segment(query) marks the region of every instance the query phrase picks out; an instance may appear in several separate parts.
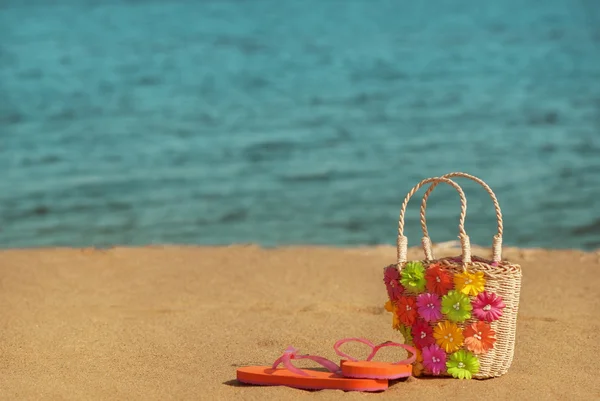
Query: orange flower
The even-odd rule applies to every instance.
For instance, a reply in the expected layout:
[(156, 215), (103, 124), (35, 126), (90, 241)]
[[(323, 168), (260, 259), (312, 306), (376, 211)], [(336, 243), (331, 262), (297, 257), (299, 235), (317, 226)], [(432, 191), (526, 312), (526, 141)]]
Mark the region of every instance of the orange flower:
[(424, 368), (422, 354), (420, 350), (416, 349), (417, 354), (416, 355), (416, 360), (413, 364), (412, 373), (414, 377), (419, 377), (423, 374)]
[(463, 332), (465, 338), (464, 341), (467, 349), (475, 354), (483, 354), (492, 349), (496, 340), (495, 336), (495, 332), (487, 322), (479, 321), (465, 328)]
[(442, 265), (438, 264), (432, 264), (427, 270), (425, 275), (426, 281), (426, 285), (428, 292), (438, 294), (436, 295), (442, 296), (446, 294), (446, 293), (453, 288), (452, 276), (448, 271), (442, 268)]
[(390, 300), (388, 300), (385, 305), (386, 312), (387, 311), (392, 313), (392, 327), (395, 329), (399, 329), (397, 328), (401, 325), (398, 317), (397, 310), (397, 305)]
[(433, 334), (437, 343), (445, 352), (449, 353), (457, 351), (463, 345), (464, 339), (462, 331), (456, 324), (448, 321), (439, 322), (434, 328)]
[(401, 296), (397, 303), (397, 307), (396, 311), (399, 319), (401, 323), (407, 326), (412, 326), (415, 321), (417, 317), (417, 311), (416, 298), (409, 296)]

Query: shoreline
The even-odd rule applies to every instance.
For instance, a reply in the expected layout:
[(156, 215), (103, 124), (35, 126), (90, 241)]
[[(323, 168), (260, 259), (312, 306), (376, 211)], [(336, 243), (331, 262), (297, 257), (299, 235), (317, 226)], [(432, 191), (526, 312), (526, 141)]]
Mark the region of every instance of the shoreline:
[[(384, 244), (346, 245), (324, 244), (286, 244), (269, 246), (258, 243), (245, 243), (222, 244), (197, 244), (175, 243), (132, 245), (120, 244), (101, 246), (50, 246), (12, 247), (0, 248), (0, 252), (15, 251), (40, 251), (63, 250), (92, 250), (105, 251), (117, 249), (159, 249), (174, 248), (191, 249), (189, 248), (204, 250), (230, 248), (254, 248), (264, 250), (297, 249), (307, 248), (341, 250), (376, 249), (390, 249), (395, 251), (396, 245)], [(574, 248), (529, 247), (509, 246), (502, 246), (503, 251), (570, 251), (586, 253), (600, 253), (600, 247), (594, 249)], [(441, 250), (443, 252), (454, 249), (460, 252), (460, 244), (457, 239), (456, 241), (448, 241), (432, 244), (433, 249)], [(491, 246), (471, 243), (473, 254), (477, 253), (483, 255), (490, 253)], [(418, 252), (423, 250), (420, 246), (413, 245), (409, 247), (409, 252)]]

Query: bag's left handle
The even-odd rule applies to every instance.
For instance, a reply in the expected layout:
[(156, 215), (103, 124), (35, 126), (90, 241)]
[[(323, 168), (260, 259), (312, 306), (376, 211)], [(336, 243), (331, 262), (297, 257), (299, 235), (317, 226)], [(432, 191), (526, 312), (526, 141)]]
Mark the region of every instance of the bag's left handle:
[[(402, 265), (407, 262), (408, 240), (404, 233), (405, 214), (408, 203), (411, 197), (422, 187), (427, 184), (443, 182), (448, 184), (455, 188), (459, 194), (461, 205), (459, 223), (459, 238), (461, 242), (462, 250), (462, 259), (465, 264), (471, 262), (471, 251), (469, 239), (466, 233), (464, 226), (466, 216), (467, 200), (461, 187), (453, 181), (447, 178), (441, 177), (435, 177), (426, 179), (420, 182), (408, 192), (403, 202), (401, 207), (398, 225), (397, 250), (397, 261), (399, 269), (402, 269)], [(423, 237), (423, 249), (426, 253), (425, 240)]]

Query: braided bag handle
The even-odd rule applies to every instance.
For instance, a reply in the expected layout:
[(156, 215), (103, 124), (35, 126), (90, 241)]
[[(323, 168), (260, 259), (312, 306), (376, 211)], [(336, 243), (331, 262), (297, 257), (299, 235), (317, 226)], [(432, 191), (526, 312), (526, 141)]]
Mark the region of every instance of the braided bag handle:
[[(461, 172), (454, 172), (442, 176), (439, 178), (448, 178), (461, 177), (468, 178), (478, 183), (487, 191), (491, 198), (495, 209), (497, 221), (497, 234), (493, 237), (492, 248), (493, 258), (492, 256), (492, 261), (497, 263), (501, 262), (502, 254), (502, 246), (503, 224), (502, 214), (499, 203), (495, 194), (491, 188), (482, 180), (479, 178), (469, 174)], [(422, 241), (426, 260), (433, 260), (433, 255), (431, 247), (431, 242), (427, 228), (426, 221), (426, 210), (428, 197), (438, 184), (440, 181), (433, 183), (426, 192), (422, 200), (420, 212), (422, 230), (424, 235)]]
[[(404, 233), (404, 224), (406, 208), (411, 197), (423, 186), (430, 183), (438, 184), (443, 182), (452, 186), (460, 194), (461, 208), (459, 223), (459, 238), (461, 242), (462, 250), (462, 256), (463, 264), (471, 263), (471, 251), (469, 238), (466, 233), (464, 226), (466, 216), (467, 200), (461, 187), (453, 181), (448, 178), (442, 177), (435, 177), (426, 179), (420, 182), (408, 192), (404, 200), (401, 207), (398, 225), (397, 250), (397, 261), (399, 269), (402, 269), (403, 264), (407, 262), (408, 240)], [(427, 253), (426, 245), (423, 241), (423, 249)], [(423, 212), (420, 219), (424, 218)]]

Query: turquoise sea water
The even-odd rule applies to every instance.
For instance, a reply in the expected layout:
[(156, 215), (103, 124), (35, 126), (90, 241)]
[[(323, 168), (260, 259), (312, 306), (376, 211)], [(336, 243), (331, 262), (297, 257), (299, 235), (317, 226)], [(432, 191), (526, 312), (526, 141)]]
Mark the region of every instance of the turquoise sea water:
[[(1, 1), (0, 8), (0, 247), (128, 245), (158, 243), (215, 244), (250, 242), (271, 245), (299, 243), (343, 245), (395, 243), (396, 218), (405, 193), (421, 179), (454, 171), (466, 171), (484, 178), (497, 191), (505, 216), (505, 244), (523, 246), (600, 248), (600, 1), (487, 1), (459, 0), (417, 2), (372, 0), (248, 1)], [(428, 217), (434, 242), (457, 238), (458, 199), (452, 189), (439, 187), (432, 196)], [(488, 244), (494, 232), (493, 209), (484, 191), (463, 180), (469, 201), (467, 229), (474, 243)], [(417, 198), (410, 205), (407, 226), (411, 245), (420, 241)]]

